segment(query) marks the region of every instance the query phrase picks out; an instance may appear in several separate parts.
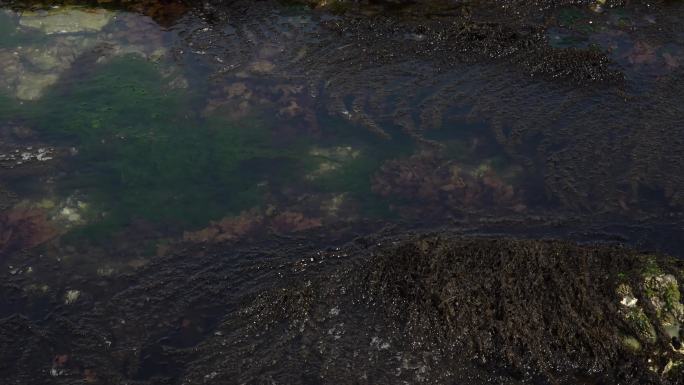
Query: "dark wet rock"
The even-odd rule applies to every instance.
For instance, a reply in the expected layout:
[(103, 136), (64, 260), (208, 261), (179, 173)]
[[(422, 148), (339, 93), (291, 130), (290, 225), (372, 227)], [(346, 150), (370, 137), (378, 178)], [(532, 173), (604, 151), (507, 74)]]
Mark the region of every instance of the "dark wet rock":
[[(34, 360), (38, 362), (44, 361), (49, 362), (50, 358), (49, 351), (42, 350), (50, 345), (46, 340), (46, 336), (31, 322), (24, 317), (17, 315), (0, 319), (0, 357), (2, 360), (0, 366), (0, 375), (11, 384), (18, 384), (22, 379), (28, 382), (37, 382), (41, 380), (47, 380), (45, 373), (21, 373), (20, 367), (29, 361)], [(22, 343), (18, 343), (17, 338), (20, 335)]]
[[(624, 345), (621, 336), (632, 332), (621, 313), (616, 287), (625, 282), (638, 289), (645, 271), (655, 261), (662, 272), (682, 278), (682, 263), (665, 257), (649, 257), (621, 247), (584, 246), (563, 242), (459, 237), (448, 233), (423, 236), (370, 236), (325, 249), (294, 239), (272, 240), (259, 244), (234, 243), (191, 246), (171, 251), (135, 272), (102, 279), (123, 283), (100, 287), (87, 283), (63, 283), (63, 287), (89, 294), (66, 306), (62, 289), (44, 311), (53, 315), (32, 320), (16, 317), (2, 320), (0, 358), (23, 357), (2, 371), (9, 384), (18, 384), (25, 379), (50, 378), (59, 384), (94, 377), (104, 384), (127, 382), (151, 384), (167, 381), (191, 384), (259, 382), (265, 378), (286, 383), (395, 383), (399, 381), (431, 383), (525, 383), (530, 380), (575, 385), (579, 380), (610, 384), (677, 384), (676, 363), (682, 359), (659, 329), (655, 343), (634, 335), (642, 348), (636, 350)], [(3, 307), (18, 295), (8, 285), (24, 285), (32, 277), (9, 275), (2, 287)], [(656, 312), (642, 291), (633, 292), (649, 319), (659, 328)], [(20, 300), (27, 305), (36, 299), (29, 297)]]
[[(200, 345), (201, 357), (197, 362), (211, 368), (211, 373), (192, 367), (188, 378), (198, 381), (206, 374), (219, 383), (237, 377), (244, 379), (257, 378), (265, 369), (275, 379), (304, 384), (309, 377), (325, 384), (354, 379), (357, 383), (391, 383), (397, 379), (410, 382), (443, 383), (470, 378), (469, 383), (536, 378), (544, 382), (577, 383), (580, 373), (592, 372), (592, 381), (607, 383), (675, 383), (679, 377), (660, 376), (669, 361), (660, 354), (682, 360), (664, 347), (670, 342), (661, 340), (655, 345), (644, 343), (646, 351), (635, 353), (624, 346), (620, 334), (628, 327), (621, 318), (614, 292), (619, 276), (639, 277), (647, 258), (621, 248), (579, 247), (569, 243), (455, 238), (444, 235), (407, 239), (395, 239), (369, 250), (355, 250), (372, 257), (343, 263), (339, 269), (322, 266), (339, 252), (327, 253), (300, 262), (300, 275), (292, 278), (292, 284), (263, 293), (219, 327), (215, 336)], [(287, 358), (279, 353), (281, 349), (293, 349)], [(347, 257), (349, 250), (343, 248), (339, 253)], [(500, 369), (507, 373), (499, 378)], [(384, 376), (394, 372), (393, 379)]]

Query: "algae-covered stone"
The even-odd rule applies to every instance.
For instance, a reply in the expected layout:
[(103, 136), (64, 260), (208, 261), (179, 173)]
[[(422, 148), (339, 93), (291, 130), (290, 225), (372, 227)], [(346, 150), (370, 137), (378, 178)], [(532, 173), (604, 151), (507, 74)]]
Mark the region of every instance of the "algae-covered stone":
[(20, 19), (19, 24), (24, 27), (38, 29), (47, 34), (89, 32), (95, 32), (99, 31), (107, 25), (111, 20), (113, 16), (113, 12), (101, 9), (91, 10), (87, 10), (76, 8), (58, 8), (50, 11), (28, 12), (24, 13)]
[(670, 312), (674, 315), (681, 315), (683, 306), (680, 301), (681, 299), (678, 283), (676, 277), (671, 274), (661, 274), (659, 275), (647, 275), (644, 279), (644, 289), (650, 300), (657, 312), (661, 313), (666, 312)]
[(684, 374), (684, 360), (678, 360), (674, 361), (670, 359), (663, 370), (662, 375), (672, 379), (681, 379)]
[[(681, 302), (681, 295), (679, 286), (675, 275), (666, 273), (664, 269), (653, 258), (645, 257), (646, 264), (642, 270), (642, 280), (638, 283), (646, 299), (644, 304), (638, 301), (631, 286), (624, 282), (618, 284), (615, 290), (620, 306), (620, 312), (625, 322), (629, 325), (630, 333), (622, 337), (623, 346), (632, 351), (641, 351), (641, 343), (654, 344), (658, 341), (658, 330), (664, 331), (667, 339), (674, 351), (681, 352), (681, 333), (684, 322), (684, 306)], [(654, 367), (656, 372), (660, 372), (664, 375), (678, 365), (679, 361), (671, 361), (665, 368)], [(655, 316), (648, 317), (644, 309), (650, 309), (655, 312)]]
[(60, 223), (67, 228), (75, 225), (82, 225), (86, 223), (86, 218), (89, 212), (89, 207), (88, 203), (82, 201), (72, 195), (59, 204), (52, 215), (52, 219)]
[[(655, 343), (657, 340), (657, 332), (651, 321), (645, 313), (641, 306), (636, 305), (638, 302), (630, 285), (626, 283), (622, 283), (617, 286), (615, 291), (619, 299), (620, 306), (620, 312), (625, 320), (630, 326), (633, 332), (637, 335), (638, 339), (630, 336), (623, 338), (623, 344), (627, 347), (633, 350), (640, 350), (640, 346), (639, 340), (649, 343)], [(639, 347), (639, 349), (633, 349), (637, 345), (629, 338), (635, 339)]]
[(636, 352), (640, 351), (642, 348), (641, 344), (638, 339), (632, 336), (624, 336), (623, 335), (622, 340), (624, 346), (631, 351)]
[(676, 277), (671, 274), (648, 274), (644, 276), (643, 288), (645, 293), (656, 312), (656, 315), (660, 324), (670, 338), (678, 337), (681, 325), (684, 324), (684, 306), (681, 302), (681, 296), (680, 291)]

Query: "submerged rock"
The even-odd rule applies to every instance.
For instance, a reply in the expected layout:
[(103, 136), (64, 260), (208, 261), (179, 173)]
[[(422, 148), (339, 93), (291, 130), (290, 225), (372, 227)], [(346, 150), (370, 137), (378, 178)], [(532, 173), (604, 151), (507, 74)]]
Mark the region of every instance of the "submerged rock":
[[(496, 170), (488, 159), (476, 165), (460, 162), (440, 154), (425, 151), (415, 154), (408, 158), (388, 160), (374, 176), (372, 182), (373, 192), (390, 199), (408, 202), (420, 201), (425, 205), (420, 209), (436, 212), (453, 211), (470, 211), (488, 207), (495, 207), (520, 212), (526, 209), (523, 198), (524, 190), (515, 184), (522, 168), (515, 165), (507, 165), (505, 169)], [(424, 215), (421, 211), (418, 215)]]
[(31, 205), (27, 202), (21, 202), (10, 209), (3, 212), (0, 216), (0, 253), (24, 249), (29, 249), (47, 242), (63, 233), (63, 229), (58, 226), (49, 220), (48, 214), (47, 210)]
[(45, 74), (24, 72), (19, 77), (16, 89), (16, 97), (21, 100), (33, 101), (41, 98), (45, 89), (55, 84), (58, 80), (59, 76), (51, 73)]
[[(0, 87), (21, 100), (34, 101), (41, 99), (47, 90), (58, 82), (66, 71), (70, 70), (75, 62), (87, 54), (96, 54), (96, 63), (104, 63), (115, 57), (130, 55), (137, 56), (156, 63), (161, 62), (168, 54), (162, 38), (163, 33), (160, 27), (141, 16), (122, 14), (119, 18), (122, 22), (110, 31), (102, 31), (114, 18), (117, 13), (105, 9), (77, 8), (66, 7), (47, 11), (25, 12), (18, 18), (18, 25), (25, 28), (19, 30), (21, 36), (34, 36), (37, 29), (46, 35), (41, 38), (27, 40), (27, 44), (23, 44), (12, 47), (0, 48)], [(187, 82), (179, 75), (177, 70), (168, 66), (162, 66), (160, 70), (171, 81), (170, 87), (183, 88), (187, 86)]]
[(58, 8), (47, 11), (29, 12), (24, 12), (19, 20), (19, 24), (24, 27), (38, 29), (47, 34), (73, 33), (84, 32), (96, 32), (101, 30), (111, 21), (114, 16), (113, 12), (103, 9), (85, 9), (79, 8), (66, 7), (62, 8)]
[(358, 158), (361, 154), (360, 150), (355, 149), (350, 146), (338, 146), (329, 148), (314, 147), (309, 150), (309, 155), (320, 161), (317, 168), (304, 177), (309, 180), (314, 180), (331, 173), (348, 163)]
[(256, 208), (244, 211), (237, 216), (229, 216), (217, 221), (213, 221), (205, 228), (197, 231), (184, 233), (183, 240), (196, 243), (215, 243), (235, 240), (256, 235), (261, 231), (271, 231), (288, 234), (304, 231), (322, 226), (322, 219), (315, 217), (310, 217), (300, 212), (286, 210), (278, 211), (273, 207), (263, 211)]
[[(502, 384), (546, 383), (565, 384), (675, 384), (680, 380), (681, 354), (663, 346), (665, 342), (655, 330), (656, 343), (628, 333), (621, 305), (616, 305), (616, 289), (638, 288), (641, 282), (638, 276), (649, 257), (617, 247), (580, 246), (566, 242), (478, 238), (463, 238), (445, 233), (432, 235), (358, 239), (351, 245), (302, 255), (294, 268), (283, 264), (281, 285), (252, 297), (218, 327), (218, 332), (199, 346), (204, 355), (184, 376), (188, 383), (198, 382), (211, 370), (217, 383), (231, 383), (231, 378), (256, 379), (268, 367), (275, 381), (306, 383), (305, 379), (292, 373), (306, 373), (313, 368), (325, 368), (315, 372), (321, 383), (351, 383)], [(663, 271), (675, 275), (683, 263), (659, 256)], [(632, 293), (647, 310), (640, 315), (655, 328), (657, 322), (640, 293)]]
[(48, 45), (20, 46), (14, 49), (0, 50), (0, 69), (2, 76), (0, 80), (0, 85), (14, 94), (20, 100), (34, 101), (40, 99), (48, 88), (57, 83), (62, 73), (71, 68), (72, 63), (81, 55), (89, 49), (93, 48), (98, 43), (95, 39), (83, 36), (61, 36), (53, 38)]

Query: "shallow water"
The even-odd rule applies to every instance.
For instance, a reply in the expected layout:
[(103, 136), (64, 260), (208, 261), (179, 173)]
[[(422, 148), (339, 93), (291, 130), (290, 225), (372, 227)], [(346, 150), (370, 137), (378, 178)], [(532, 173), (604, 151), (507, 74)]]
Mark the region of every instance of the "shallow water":
[[(597, 125), (621, 112), (601, 109), (599, 100), (616, 97), (613, 87), (574, 90), (538, 79), (527, 85), (549, 101), (544, 107), (562, 108), (565, 98), (574, 98), (566, 117), (548, 116), (549, 130), (514, 139), (516, 119), (513, 115), (492, 123), (487, 111), (476, 111), (472, 93), (483, 92), (520, 104), (510, 87), (521, 81), (513, 70), (511, 85), (500, 84), (498, 89), (478, 78), (493, 71), (488, 65), (459, 65), (446, 73), (436, 73), (430, 62), (399, 61), (390, 67), (363, 68), (344, 82), (371, 75), (389, 89), (336, 90), (336, 73), (317, 80), (305, 63), (327, 53), (308, 53), (320, 47), (313, 41), (328, 39), (316, 24), (331, 17), (296, 8), (268, 9), (270, 13), (245, 25), (212, 24), (191, 12), (169, 27), (162, 27), (149, 17), (123, 11), (66, 9), (34, 14), (8, 11), (3, 12), (3, 66), (4, 190), (16, 197), (6, 205), (19, 205), (46, 218), (71, 247), (112, 243), (113, 237), (144, 237), (152, 250), (156, 239), (233, 237), (237, 219), (246, 217), (254, 232), (297, 230), (362, 219), (423, 221), (427, 225), (452, 220), (478, 221), (484, 218), (583, 216), (625, 224), (652, 215), (666, 218), (681, 215), (679, 180), (677, 165), (652, 179), (637, 174), (645, 167), (667, 166), (658, 161), (643, 166), (633, 157), (678, 154), (681, 143), (667, 127), (668, 120), (646, 140), (670, 147), (638, 149), (627, 143), (627, 154), (583, 153), (581, 148), (593, 146), (591, 132), (570, 133), (572, 114), (595, 114)], [(649, 43), (632, 43), (620, 26), (631, 20), (624, 10), (600, 17), (605, 24), (587, 31), (576, 26), (596, 15), (587, 10), (561, 10), (559, 28), (549, 30), (551, 42), (587, 41), (614, 47), (613, 39), (623, 39), (628, 47), (610, 51), (627, 75), (627, 86), (638, 98), (645, 88), (667, 84), (678, 70), (679, 48), (675, 42), (651, 49)], [(595, 141), (622, 141), (635, 127), (605, 135), (603, 127), (596, 131)], [(583, 180), (583, 168), (604, 162), (603, 179)], [(402, 114), (416, 122), (397, 127), (395, 106), (414, 102)], [(629, 26), (654, 22), (646, 15)], [(634, 124), (658, 125), (658, 110), (653, 112), (655, 121)], [(410, 100), (399, 100), (411, 86)], [(245, 45), (231, 54), (232, 44)]]
[[(424, 229), (455, 225), (461, 233), (560, 238), (589, 242), (624, 243), (641, 249), (684, 255), (684, 148), (681, 97), (684, 62), (684, 31), (677, 21), (684, 7), (677, 3), (654, 8), (616, 8), (597, 13), (586, 7), (559, 8), (548, 14), (545, 34), (551, 48), (599, 50), (610, 60), (608, 67), (622, 75), (619, 81), (578, 80), (575, 69), (517, 64), (477, 51), (471, 60), (433, 53), (420, 42), (431, 43), (440, 26), (411, 30), (373, 28), (355, 33), (343, 15), (263, 2), (247, 8), (181, 8), (167, 14), (152, 11), (74, 7), (32, 11), (8, 6), (0, 13), (0, 198), (2, 206), (0, 257), (2, 274), (26, 275), (26, 291), (68, 293), (78, 276), (79, 294), (97, 301), (102, 280), (112, 287), (125, 286), (125, 274), (143, 268), (181, 243), (198, 245), (300, 235), (303, 242), (322, 243), (305, 237), (311, 230), (361, 234), (389, 226)], [(205, 312), (182, 318), (197, 328), (182, 327), (165, 345), (181, 348), (194, 346), (216, 323), (216, 314), (208, 304)], [(0, 316), (20, 312), (36, 319), (47, 315), (37, 299), (29, 305), (0, 302)], [(139, 376), (174, 375), (173, 369), (151, 358)], [(393, 50), (406, 43), (404, 57)]]

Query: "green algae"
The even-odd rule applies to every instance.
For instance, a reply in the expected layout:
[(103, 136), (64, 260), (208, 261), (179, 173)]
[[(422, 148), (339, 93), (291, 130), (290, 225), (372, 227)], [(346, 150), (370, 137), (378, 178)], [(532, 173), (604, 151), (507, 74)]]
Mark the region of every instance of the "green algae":
[[(229, 122), (218, 119), (203, 119), (192, 112), (195, 101), (191, 94), (169, 89), (168, 82), (153, 64), (134, 57), (117, 58), (92, 72), (81, 75), (79, 82), (57, 85), (40, 102), (25, 108), (24, 115), (45, 137), (66, 146), (73, 145), (78, 153), (73, 160), (73, 169), (80, 171), (71, 173), (60, 184), (64, 191), (82, 191), (92, 200), (94, 224), (80, 232), (91, 236), (110, 233), (138, 219), (159, 223), (172, 223), (182, 225), (201, 225), (210, 220), (254, 206), (260, 201), (259, 181), (272, 170), (245, 166), (249, 163), (278, 158), (283, 165), (297, 156), (297, 144), (283, 149), (275, 146), (267, 122), (255, 121)], [(285, 170), (278, 169), (281, 178)]]
[[(178, 229), (204, 226), (207, 222), (264, 204), (264, 198), (284, 185), (299, 181), (314, 193), (342, 193), (359, 203), (361, 210), (369, 216), (384, 217), (388, 215), (388, 203), (371, 191), (371, 178), (385, 159), (409, 154), (413, 147), (410, 139), (397, 134), (391, 146), (358, 127), (339, 119), (324, 120), (324, 148), (340, 148), (339, 143), (349, 143), (355, 154), (347, 159), (326, 159), (311, 153), (311, 140), (299, 137), (278, 138), (268, 114), (261, 113), (259, 119), (251, 117), (238, 120), (200, 114), (203, 93), (202, 83), (193, 85), (192, 91), (170, 87), (173, 80), (158, 64), (131, 55), (109, 59), (104, 63), (72, 69), (39, 100), (31, 103), (20, 103), (8, 96), (1, 99), (0, 118), (21, 121), (35, 129), (42, 139), (62, 148), (71, 148), (72, 157), (64, 159), (65, 173), (56, 184), (58, 196), (66, 197), (76, 192), (86, 197), (89, 205), (83, 216), (85, 226), (74, 227), (65, 238), (79, 242), (85, 238), (106, 240), (114, 233), (126, 229), (134, 222), (148, 222)], [(315, 170), (324, 161), (337, 162), (334, 170), (312, 180), (307, 179), (307, 171)]]
[(673, 311), (678, 306), (682, 306), (680, 305), (681, 297), (678, 285), (675, 283), (669, 283), (664, 289), (663, 298), (665, 301), (665, 311)]

